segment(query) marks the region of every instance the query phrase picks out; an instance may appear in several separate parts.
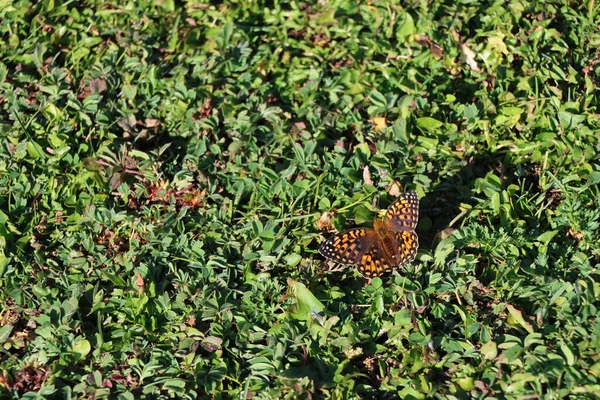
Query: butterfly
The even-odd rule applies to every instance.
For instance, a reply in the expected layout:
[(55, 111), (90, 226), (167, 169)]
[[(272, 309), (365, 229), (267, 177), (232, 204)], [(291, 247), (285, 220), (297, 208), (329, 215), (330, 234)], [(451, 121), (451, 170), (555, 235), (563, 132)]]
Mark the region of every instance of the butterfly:
[(419, 199), (416, 192), (411, 190), (404, 193), (389, 207), (384, 216), (383, 220), (375, 220), (373, 228), (355, 228), (335, 235), (327, 240), (320, 246), (319, 251), (323, 256), (333, 261), (343, 264), (356, 264), (359, 272), (364, 276), (368, 278), (376, 277), (413, 261), (416, 255), (418, 247), (418, 237), (414, 230), (418, 222), (419, 206)]

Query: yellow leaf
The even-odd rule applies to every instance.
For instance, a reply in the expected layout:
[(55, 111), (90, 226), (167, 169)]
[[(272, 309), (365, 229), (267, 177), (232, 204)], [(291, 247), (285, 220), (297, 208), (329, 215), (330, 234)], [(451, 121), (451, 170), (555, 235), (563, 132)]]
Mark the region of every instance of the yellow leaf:
[(380, 131), (385, 130), (386, 126), (387, 126), (386, 121), (387, 120), (383, 117), (374, 117), (370, 119), (376, 131)]

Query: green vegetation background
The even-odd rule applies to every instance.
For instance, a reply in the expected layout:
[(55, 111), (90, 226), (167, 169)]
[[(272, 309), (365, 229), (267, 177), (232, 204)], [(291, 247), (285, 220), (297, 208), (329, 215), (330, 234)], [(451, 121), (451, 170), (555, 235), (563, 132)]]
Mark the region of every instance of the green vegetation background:
[[(588, 398), (600, 392), (600, 322), (597, 317), (600, 293), (598, 73), (600, 69), (599, 7), (595, 2), (471, 1), (346, 2), (156, 1), (122, 2), (0, 1), (0, 395), (9, 398), (193, 398), (200, 397), (319, 398), (494, 398)], [(370, 223), (399, 193), (411, 188), (421, 196), (420, 251), (414, 263), (390, 276), (366, 282), (352, 269), (327, 264), (315, 250), (332, 231)]]

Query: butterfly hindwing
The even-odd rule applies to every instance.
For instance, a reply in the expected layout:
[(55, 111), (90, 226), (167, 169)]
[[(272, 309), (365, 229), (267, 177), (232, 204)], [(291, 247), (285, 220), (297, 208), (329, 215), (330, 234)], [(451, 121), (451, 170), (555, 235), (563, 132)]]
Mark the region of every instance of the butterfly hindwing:
[(381, 275), (394, 269), (396, 266), (389, 262), (384, 252), (379, 245), (373, 245), (371, 249), (363, 254), (357, 266), (358, 271), (365, 277), (370, 278), (376, 277)]
[(419, 211), (419, 199), (417, 194), (414, 190), (410, 190), (401, 195), (388, 209), (385, 215), (384, 219), (388, 222), (388, 226), (395, 231), (411, 231), (415, 229), (418, 221)]
[(396, 255), (396, 259), (399, 267), (407, 264), (413, 261), (417, 253), (418, 247), (418, 238), (417, 234), (413, 231), (394, 231), (393, 235), (398, 243), (399, 244)]
[(355, 264), (359, 262), (364, 253), (369, 251), (373, 247), (374, 241), (374, 233), (372, 229), (366, 228), (356, 228), (335, 235), (326, 241), (320, 246), (319, 251), (325, 257), (333, 261), (344, 264)]

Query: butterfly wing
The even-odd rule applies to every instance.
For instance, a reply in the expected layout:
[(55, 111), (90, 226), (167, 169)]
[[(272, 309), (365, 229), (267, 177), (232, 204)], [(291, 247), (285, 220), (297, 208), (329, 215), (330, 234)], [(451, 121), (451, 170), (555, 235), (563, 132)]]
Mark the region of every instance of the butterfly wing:
[(406, 192), (397, 199), (388, 209), (385, 215), (384, 219), (388, 224), (389, 228), (394, 231), (414, 231), (418, 222), (419, 210), (419, 199), (417, 193), (412, 190)]
[(418, 247), (418, 238), (417, 234), (413, 231), (393, 231), (392, 234), (398, 243), (397, 252), (396, 251), (395, 261), (399, 264), (396, 266), (400, 267), (405, 265), (413, 261), (417, 253)]
[(357, 266), (358, 271), (365, 277), (370, 278), (376, 277), (394, 269), (395, 267), (387, 258), (384, 251), (383, 251), (378, 244), (373, 246), (363, 254)]
[(365, 253), (373, 248), (375, 243), (374, 230), (367, 228), (356, 228), (335, 235), (327, 240), (320, 246), (319, 251), (323, 256), (333, 261), (344, 264), (355, 264), (359, 262)]

